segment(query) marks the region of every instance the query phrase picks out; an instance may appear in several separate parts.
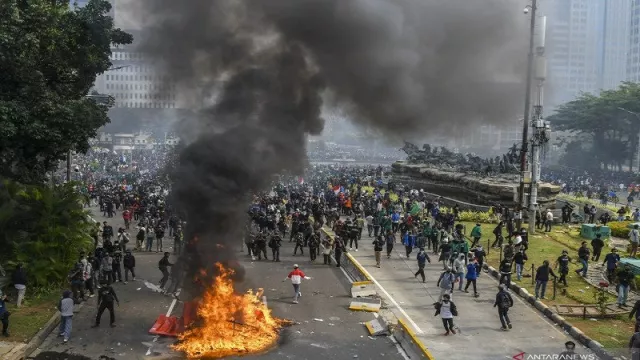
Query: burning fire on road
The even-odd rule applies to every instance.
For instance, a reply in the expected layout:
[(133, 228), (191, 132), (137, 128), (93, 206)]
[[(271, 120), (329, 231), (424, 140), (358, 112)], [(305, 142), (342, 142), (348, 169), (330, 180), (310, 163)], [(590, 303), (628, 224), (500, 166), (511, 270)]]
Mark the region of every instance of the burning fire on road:
[(256, 294), (251, 289), (244, 294), (236, 294), (232, 279), (234, 271), (217, 262), (218, 274), (212, 286), (207, 289), (199, 302), (197, 311), (198, 321), (194, 325), (179, 336), (179, 341), (173, 348), (183, 352), (191, 359), (205, 358), (218, 358), (235, 355), (244, 355), (266, 351), (276, 343), (281, 328), (291, 323), (287, 321), (273, 317), (270, 310), (260, 299), (260, 294)]

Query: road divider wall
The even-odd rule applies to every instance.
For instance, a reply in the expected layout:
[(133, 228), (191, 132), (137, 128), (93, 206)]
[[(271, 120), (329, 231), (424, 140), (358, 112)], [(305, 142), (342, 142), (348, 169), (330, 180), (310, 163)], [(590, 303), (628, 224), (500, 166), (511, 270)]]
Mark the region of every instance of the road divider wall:
[[(381, 305), (377, 292), (373, 293), (370, 290), (374, 288), (375, 282), (368, 273), (352, 255), (347, 252), (341, 253), (340, 263), (341, 267), (350, 278), (352, 289), (352, 296), (354, 299), (350, 305), (350, 309), (378, 312)], [(434, 360), (433, 356), (427, 348), (416, 335), (414, 331), (402, 319), (397, 319), (397, 325), (384, 324), (393, 330), (391, 332), (392, 335), (411, 359), (423, 359)], [(321, 235), (321, 241), (329, 238), (333, 244), (334, 237), (333, 232), (327, 228), (322, 228)], [(377, 322), (377, 326), (367, 325), (368, 331), (372, 334), (376, 333), (383, 334)], [(381, 316), (376, 316), (376, 319), (381, 319)], [(394, 318), (396, 316), (389, 312)], [(375, 300), (375, 305), (371, 302)]]

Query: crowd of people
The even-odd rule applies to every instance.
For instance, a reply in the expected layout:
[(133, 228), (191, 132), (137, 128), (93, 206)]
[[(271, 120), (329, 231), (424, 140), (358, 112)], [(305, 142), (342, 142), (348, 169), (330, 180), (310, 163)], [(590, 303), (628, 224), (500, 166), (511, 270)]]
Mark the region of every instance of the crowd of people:
[[(383, 257), (390, 258), (395, 246), (401, 246), (403, 255), (416, 260), (417, 270), (413, 275), (426, 282), (426, 263), (438, 262), (443, 266), (437, 282), (440, 292), (435, 308), (443, 323), (447, 335), (456, 334), (455, 318), (459, 310), (453, 301), (454, 290), (479, 296), (477, 279), (482, 275), (487, 254), (480, 242), (481, 238), (494, 238), (491, 246), (501, 251), (499, 287), (493, 306), (497, 308), (502, 331), (507, 331), (513, 327), (508, 314), (514, 303), (508, 290), (513, 275), (520, 281), (528, 259), (529, 239), (520, 210), (498, 205), (491, 209), (499, 221), (490, 234), (484, 234), (480, 223), (467, 229), (460, 219), (458, 205), (444, 210), (440, 198), (431, 196), (421, 190), (388, 181), (389, 167), (379, 166), (312, 165), (303, 177), (281, 177), (270, 190), (255, 195), (249, 210), (244, 241), (247, 252), (252, 259), (279, 262), (283, 243), (290, 242), (295, 256), (306, 256), (315, 263), (322, 254), (322, 264), (340, 267), (344, 252), (357, 252), (362, 241), (372, 241), (376, 266), (383, 267)], [(82, 254), (69, 274), (70, 290), (65, 292), (59, 306), (62, 318), (60, 332), (65, 341), (69, 339), (73, 306), (97, 293), (99, 306), (94, 326), (99, 326), (103, 311), (110, 310), (110, 326), (115, 326), (114, 304), (120, 303), (113, 284), (135, 280), (136, 254), (154, 252), (161, 255), (158, 266), (162, 276), (158, 287), (168, 294), (177, 292), (182, 273), (170, 262), (167, 240), (173, 253), (179, 255), (184, 242), (183, 229), (185, 224), (167, 203), (170, 187), (156, 176), (167, 154), (150, 154), (149, 160), (132, 164), (130, 159), (103, 151), (95, 151), (78, 161), (77, 176), (82, 183), (80, 190), (87, 195), (87, 206), (98, 207), (104, 218), (115, 220), (96, 223), (92, 233), (93, 247)], [(536, 298), (545, 299), (547, 284), (553, 278), (566, 287), (570, 262), (580, 263), (576, 273), (585, 277), (590, 263), (599, 261), (605, 243), (598, 234), (590, 243), (583, 242), (573, 261), (566, 249), (552, 262), (547, 260), (533, 273)], [(621, 257), (613, 250), (603, 258), (609, 280), (618, 284), (618, 306), (625, 307), (633, 274), (618, 270)], [(561, 183), (567, 192), (590, 190), (596, 193), (611, 184), (588, 175), (547, 174), (547, 179)], [(298, 302), (300, 279), (306, 278), (297, 265), (289, 277), (294, 285), (294, 303)], [(535, 221), (549, 230), (555, 220), (551, 211), (542, 213)], [(27, 281), (18, 267), (13, 281), (18, 291)], [(562, 209), (562, 222), (570, 222), (575, 209), (568, 207)], [(590, 206), (583, 211), (585, 219), (594, 220)], [(124, 224), (116, 230), (112, 225), (119, 216)], [(637, 242), (640, 237), (637, 227), (629, 233)], [(335, 236), (323, 236), (322, 228), (331, 230)], [(4, 300), (0, 300), (0, 319), (5, 319), (2, 315)], [(605, 223), (611, 219), (599, 218)]]
[[(94, 218), (100, 215), (107, 220), (95, 221), (91, 230), (92, 246), (84, 250), (68, 273), (69, 289), (64, 291), (58, 307), (61, 314), (60, 335), (66, 343), (70, 336), (74, 306), (97, 295), (98, 307), (94, 327), (99, 327), (104, 310), (110, 311), (110, 326), (115, 327), (115, 305), (120, 304), (114, 283), (125, 285), (136, 280), (136, 253), (154, 253), (160, 255), (158, 267), (162, 277), (157, 286), (166, 295), (175, 294), (179, 288), (182, 274), (180, 270), (169, 272), (173, 265), (169, 260), (171, 252), (165, 251), (171, 249), (174, 254), (179, 255), (184, 243), (183, 227), (184, 222), (167, 203), (170, 188), (160, 174), (169, 156), (166, 151), (157, 151), (134, 154), (133, 159), (102, 149), (92, 149), (85, 155), (78, 155), (73, 158), (72, 180), (86, 200), (84, 206), (92, 209)], [(24, 297), (27, 284), (26, 270), (19, 263), (11, 277), (11, 281), (17, 292), (16, 305), (20, 307)], [(0, 294), (0, 318), (3, 324), (3, 335), (9, 337), (9, 314), (6, 308), (6, 294)], [(64, 182), (67, 178), (62, 168), (54, 177), (54, 181)], [(115, 229), (113, 224), (123, 224)]]
[[(447, 209), (442, 206), (440, 198), (431, 196), (420, 190), (385, 181), (389, 168), (373, 166), (324, 166), (316, 165), (302, 178), (284, 179), (270, 191), (256, 196), (249, 212), (249, 226), (245, 242), (249, 255), (258, 260), (278, 261), (282, 242), (293, 242), (293, 255), (308, 256), (313, 263), (322, 252), (324, 264), (330, 265), (333, 258), (341, 266), (342, 253), (352, 251), (357, 252), (364, 238), (371, 238), (377, 267), (381, 267), (385, 256), (390, 257), (395, 247), (401, 246), (403, 255), (416, 260), (417, 268), (414, 276), (426, 282), (425, 269), (427, 263), (440, 262), (444, 270), (439, 275), (437, 285), (441, 290), (436, 305), (437, 314), (442, 317), (446, 335), (456, 333), (454, 319), (458, 310), (452, 300), (455, 291), (472, 292), (473, 297), (479, 295), (477, 279), (481, 276), (487, 254), (479, 240), (491, 237), (495, 248), (501, 250), (501, 258), (498, 268), (500, 286), (494, 302), (503, 331), (507, 331), (513, 327), (508, 314), (514, 302), (508, 290), (513, 276), (521, 281), (528, 259), (529, 239), (520, 210), (498, 205), (491, 209), (498, 220), (491, 234), (483, 234), (481, 223), (467, 230), (459, 219), (460, 210), (457, 206)], [(585, 241), (576, 253), (570, 255), (568, 250), (564, 250), (535, 269), (533, 274), (536, 299), (546, 299), (548, 282), (556, 280), (559, 287), (567, 287), (571, 263), (578, 264), (580, 268), (573, 271), (578, 275), (586, 278), (589, 265), (602, 261), (610, 282), (615, 283), (619, 294), (617, 302), (620, 308), (628, 307), (627, 298), (633, 275), (628, 269), (620, 266), (620, 257), (615, 249), (602, 256), (604, 242), (599, 234), (589, 243)], [(536, 222), (549, 232), (554, 221), (571, 222), (573, 208), (562, 209), (562, 219), (555, 219), (551, 211), (544, 211)], [(335, 237), (322, 236), (322, 227), (333, 230)], [(267, 257), (267, 247), (271, 249), (271, 257)]]

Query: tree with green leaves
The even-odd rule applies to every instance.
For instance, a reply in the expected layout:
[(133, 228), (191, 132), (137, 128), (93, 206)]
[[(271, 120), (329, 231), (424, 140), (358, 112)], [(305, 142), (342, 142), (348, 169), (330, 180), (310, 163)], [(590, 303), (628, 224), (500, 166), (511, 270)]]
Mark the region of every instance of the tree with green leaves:
[(602, 91), (599, 96), (591, 94), (583, 94), (574, 100), (560, 106), (553, 115), (547, 118), (553, 125), (556, 130), (569, 132), (573, 136), (566, 148), (567, 153), (562, 158), (565, 165), (576, 167), (582, 162), (584, 167), (616, 169), (621, 172), (623, 164), (628, 164), (629, 170), (633, 171), (633, 161), (638, 145), (638, 135), (640, 131), (640, 83), (623, 82), (617, 89)]
[(91, 0), (85, 7), (70, 9), (68, 0), (2, 0), (0, 4), (0, 87), (0, 176), (28, 183), (40, 183), (45, 177), (47, 172), (53, 170), (69, 150), (84, 152), (89, 148), (88, 140), (96, 135), (98, 129), (110, 121), (107, 116), (108, 106), (86, 97), (94, 83), (96, 76), (108, 70), (112, 65), (109, 59), (112, 45), (131, 44), (132, 35), (114, 27), (112, 18), (108, 16), (111, 6), (107, 0)]
[(29, 277), (29, 283), (37, 287), (63, 283), (69, 271), (78, 260), (80, 251), (93, 251), (92, 229), (96, 227), (89, 218), (88, 212), (83, 209), (83, 196), (75, 189), (73, 184), (66, 184), (52, 187), (33, 185), (25, 185), (5, 179), (0, 185), (0, 262), (8, 272), (18, 263), (24, 264)]

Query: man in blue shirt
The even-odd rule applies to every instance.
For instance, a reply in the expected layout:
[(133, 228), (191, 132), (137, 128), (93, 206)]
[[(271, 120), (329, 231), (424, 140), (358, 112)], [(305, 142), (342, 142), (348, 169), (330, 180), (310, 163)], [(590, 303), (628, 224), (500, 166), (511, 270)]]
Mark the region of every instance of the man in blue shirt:
[(617, 267), (618, 262), (620, 261), (620, 257), (617, 253), (617, 249), (613, 248), (610, 253), (605, 256), (603, 264), (604, 266), (606, 263), (607, 274), (607, 278), (609, 282), (612, 282), (614, 278), (614, 274)]
[(2, 335), (6, 337), (9, 337), (8, 329), (9, 323), (9, 317), (10, 313), (8, 311), (6, 307), (7, 296), (0, 291), (0, 320), (2, 323)]

